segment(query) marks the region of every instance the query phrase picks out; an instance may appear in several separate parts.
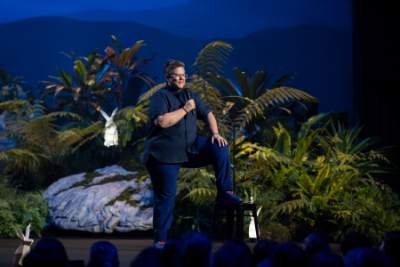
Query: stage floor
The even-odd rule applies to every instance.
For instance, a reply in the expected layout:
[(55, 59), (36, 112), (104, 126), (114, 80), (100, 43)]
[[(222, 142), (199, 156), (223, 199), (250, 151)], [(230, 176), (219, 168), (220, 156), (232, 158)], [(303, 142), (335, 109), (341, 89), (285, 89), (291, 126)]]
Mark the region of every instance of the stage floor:
[[(141, 251), (147, 247), (151, 246), (153, 241), (149, 239), (116, 239), (78, 238), (70, 237), (72, 238), (57, 238), (62, 242), (65, 247), (70, 260), (84, 260), (86, 265), (89, 259), (90, 248), (92, 244), (98, 241), (106, 240), (114, 244), (118, 250), (121, 267), (127, 267), (136, 257)], [(21, 243), (20, 239), (0, 239), (0, 267), (13, 267), (13, 259), (14, 253), (20, 244)], [(340, 249), (339, 244), (330, 244), (331, 250), (334, 253), (340, 255)], [(213, 242), (213, 246), (212, 251), (215, 252), (222, 246), (223, 242)], [(249, 248), (253, 251), (255, 243), (248, 243)], [(33, 248), (39, 239), (36, 239), (32, 246)], [(298, 242), (299, 247), (303, 245)]]

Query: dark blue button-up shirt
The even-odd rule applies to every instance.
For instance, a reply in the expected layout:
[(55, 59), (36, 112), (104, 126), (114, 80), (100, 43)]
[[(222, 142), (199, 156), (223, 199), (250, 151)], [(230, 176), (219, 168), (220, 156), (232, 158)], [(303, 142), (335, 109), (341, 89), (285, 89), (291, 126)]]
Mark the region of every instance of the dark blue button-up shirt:
[(157, 91), (150, 99), (149, 110), (149, 130), (146, 138), (144, 142), (144, 149), (143, 153), (142, 164), (146, 164), (151, 154), (157, 161), (165, 163), (182, 163), (188, 161), (188, 153), (198, 154), (198, 150), (197, 139), (198, 135), (197, 130), (197, 119), (205, 120), (210, 110), (202, 100), (194, 93), (190, 91), (191, 99), (193, 99), (196, 105), (196, 114), (194, 115), (190, 112), (186, 114), (183, 118), (174, 125), (167, 128), (160, 128), (155, 126), (154, 121), (157, 116), (163, 115), (177, 110), (183, 107), (189, 99), (188, 99), (185, 88), (179, 91), (174, 91), (167, 86)]

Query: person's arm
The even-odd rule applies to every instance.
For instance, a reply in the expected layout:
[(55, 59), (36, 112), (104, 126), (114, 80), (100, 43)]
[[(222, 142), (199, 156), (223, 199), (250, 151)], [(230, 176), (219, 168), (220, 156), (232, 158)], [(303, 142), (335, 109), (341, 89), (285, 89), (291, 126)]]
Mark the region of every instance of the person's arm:
[(192, 100), (188, 100), (184, 107), (175, 111), (167, 113), (164, 115), (158, 116), (154, 119), (154, 123), (156, 127), (162, 128), (166, 128), (170, 127), (174, 125), (178, 122), (189, 112), (195, 108), (195, 102)]
[(212, 133), (211, 141), (213, 144), (215, 140), (217, 142), (219, 147), (223, 146), (228, 145), (228, 142), (219, 134), (216, 120), (212, 112), (210, 112), (207, 114), (207, 118), (206, 116), (205, 121), (209, 128)]

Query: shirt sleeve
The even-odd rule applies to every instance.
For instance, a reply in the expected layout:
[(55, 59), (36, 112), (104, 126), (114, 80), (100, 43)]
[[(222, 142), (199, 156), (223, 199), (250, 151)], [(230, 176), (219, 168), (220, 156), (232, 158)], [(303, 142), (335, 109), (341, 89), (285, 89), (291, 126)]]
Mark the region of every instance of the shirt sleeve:
[(167, 113), (168, 113), (168, 107), (167, 102), (163, 95), (159, 94), (156, 94), (151, 97), (149, 105), (149, 117), (150, 121), (153, 121), (157, 116), (161, 116)]
[(211, 111), (208, 107), (200, 98), (196, 93), (193, 93), (193, 98), (195, 102), (196, 106), (196, 109), (197, 119), (204, 120)]

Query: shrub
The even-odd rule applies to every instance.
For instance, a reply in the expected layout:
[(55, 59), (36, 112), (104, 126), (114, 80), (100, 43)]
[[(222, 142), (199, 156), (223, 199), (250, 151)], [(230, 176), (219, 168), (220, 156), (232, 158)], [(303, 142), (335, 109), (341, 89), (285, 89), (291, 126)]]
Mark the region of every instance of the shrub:
[(17, 237), (16, 229), (20, 229), (23, 233), (27, 226), (31, 223), (31, 233), (39, 237), (41, 236), (41, 230), (43, 229), (47, 215), (49, 210), (47, 200), (43, 199), (41, 191), (31, 192), (25, 192), (21, 191), (17, 188), (10, 187), (7, 183), (5, 177), (2, 177), (0, 183), (0, 237)]

